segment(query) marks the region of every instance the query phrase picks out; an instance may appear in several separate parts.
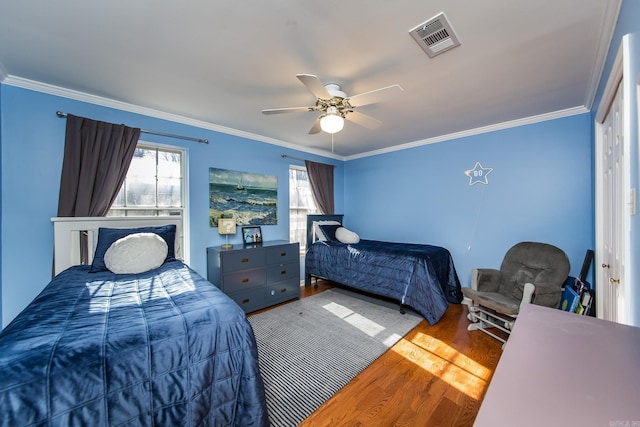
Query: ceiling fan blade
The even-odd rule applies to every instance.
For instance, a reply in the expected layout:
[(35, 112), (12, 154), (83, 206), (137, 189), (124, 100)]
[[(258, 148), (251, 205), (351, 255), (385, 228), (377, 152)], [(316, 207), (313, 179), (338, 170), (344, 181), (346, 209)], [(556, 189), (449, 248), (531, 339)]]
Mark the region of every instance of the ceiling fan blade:
[(320, 122), (320, 116), (314, 123), (309, 132), (309, 134), (316, 134), (320, 132), (321, 131)]
[(266, 115), (275, 114), (287, 113), (296, 112), (305, 112), (317, 110), (315, 106), (312, 107), (294, 107), (286, 108), (272, 109), (268, 109), (262, 110), (262, 113)]
[(323, 84), (317, 76), (308, 74), (299, 74), (296, 76), (316, 98), (325, 99), (331, 99), (332, 97), (327, 90)]
[(403, 91), (402, 87), (397, 84), (367, 92), (352, 96), (348, 98), (349, 102), (351, 106), (356, 107), (376, 103), (383, 100), (395, 95)]
[(350, 111), (345, 117), (345, 119), (364, 127), (371, 129), (375, 129), (379, 127), (382, 123), (382, 122), (376, 119), (369, 116), (356, 111)]

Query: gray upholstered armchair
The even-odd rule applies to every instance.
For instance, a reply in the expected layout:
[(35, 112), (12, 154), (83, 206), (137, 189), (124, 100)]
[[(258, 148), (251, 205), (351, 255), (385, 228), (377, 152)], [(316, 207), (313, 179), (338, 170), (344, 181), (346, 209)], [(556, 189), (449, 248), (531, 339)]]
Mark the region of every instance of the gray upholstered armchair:
[(469, 325), (468, 330), (480, 330), (506, 344), (506, 339), (487, 330), (494, 326), (509, 335), (522, 303), (528, 303), (557, 308), (561, 298), (563, 284), (569, 274), (570, 266), (567, 256), (561, 249), (549, 244), (534, 242), (521, 242), (509, 249), (505, 256), (500, 269), (472, 269), (471, 288), (462, 288), (463, 295), (471, 300), (468, 318), (473, 323)]

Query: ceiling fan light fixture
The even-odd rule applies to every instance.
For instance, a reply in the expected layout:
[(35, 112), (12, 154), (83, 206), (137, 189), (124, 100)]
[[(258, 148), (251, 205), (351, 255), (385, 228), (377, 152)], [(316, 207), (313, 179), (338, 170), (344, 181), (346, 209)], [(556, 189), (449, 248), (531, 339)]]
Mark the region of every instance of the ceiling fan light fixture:
[(320, 126), (322, 130), (327, 133), (332, 134), (336, 133), (342, 130), (344, 126), (344, 118), (338, 114), (336, 107), (333, 106), (328, 108), (327, 112), (320, 120)]

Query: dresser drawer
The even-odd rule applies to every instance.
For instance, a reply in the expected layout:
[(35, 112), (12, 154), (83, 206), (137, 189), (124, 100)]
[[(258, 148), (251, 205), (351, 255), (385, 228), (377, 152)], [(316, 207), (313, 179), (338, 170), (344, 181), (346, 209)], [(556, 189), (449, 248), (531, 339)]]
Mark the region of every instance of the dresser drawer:
[(267, 283), (271, 283), (294, 278), (299, 278), (299, 274), (300, 266), (299, 262), (291, 262), (286, 264), (280, 265), (272, 265), (267, 268)]
[(275, 284), (269, 284), (266, 288), (266, 299), (272, 304), (300, 297), (300, 284), (299, 277), (285, 281)]
[(296, 242), (296, 244), (292, 244), (279, 246), (270, 247), (266, 248), (266, 260), (267, 264), (285, 263), (295, 261), (299, 261), (299, 246)]
[(231, 298), (247, 313), (257, 310), (263, 307), (265, 300), (264, 289), (260, 288), (238, 292), (235, 292), (227, 295)]
[(225, 293), (239, 291), (259, 286), (263, 286), (266, 282), (266, 274), (264, 269), (251, 269), (249, 270), (243, 270), (227, 274), (224, 275), (222, 281), (222, 288)]
[(261, 248), (254, 248), (256, 249), (233, 251), (221, 253), (222, 261), (225, 274), (234, 271), (255, 268), (264, 266), (265, 262), (265, 251)]

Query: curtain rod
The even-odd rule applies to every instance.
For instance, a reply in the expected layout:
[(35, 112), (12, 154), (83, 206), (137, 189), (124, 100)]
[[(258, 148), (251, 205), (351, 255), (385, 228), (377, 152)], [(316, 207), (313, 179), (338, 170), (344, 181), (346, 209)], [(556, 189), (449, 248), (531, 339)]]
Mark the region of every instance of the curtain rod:
[[(184, 136), (173, 134), (149, 130), (141, 129), (141, 132), (144, 133), (180, 139), (195, 141), (199, 143), (203, 143), (207, 144), (209, 143), (208, 139), (201, 139), (192, 137)], [(56, 113), (58, 117), (63, 118), (67, 118), (67, 113), (62, 112), (58, 110)]]
[[(289, 158), (293, 160), (297, 160), (300, 161), (305, 162), (308, 160), (292, 156), (290, 156), (284, 153), (281, 153), (281, 157), (284, 158)], [(330, 165), (330, 164), (328, 165), (335, 168), (335, 165)]]
[(296, 160), (305, 162), (306, 160), (304, 159), (291, 156), (290, 156), (286, 154), (282, 153), (281, 156), (283, 158), (289, 158), (293, 160)]

